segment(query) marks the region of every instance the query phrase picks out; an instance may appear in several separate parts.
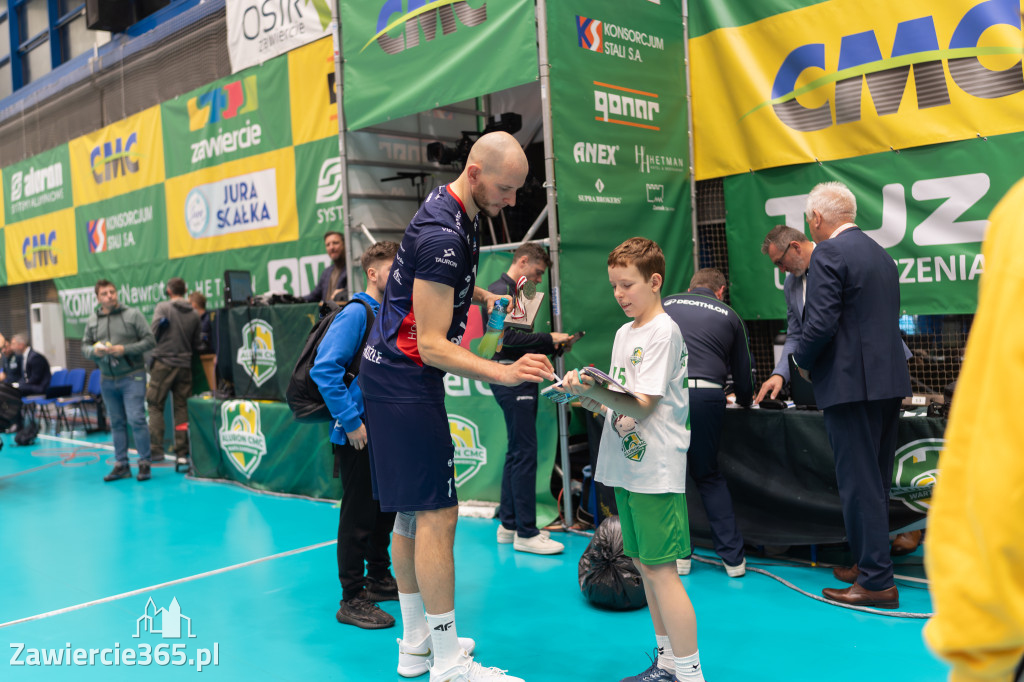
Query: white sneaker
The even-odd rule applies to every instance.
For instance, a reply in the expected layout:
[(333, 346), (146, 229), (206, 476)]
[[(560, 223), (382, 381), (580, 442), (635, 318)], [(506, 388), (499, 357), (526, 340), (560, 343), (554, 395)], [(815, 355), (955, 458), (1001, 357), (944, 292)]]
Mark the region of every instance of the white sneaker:
[(692, 560), (690, 557), (686, 559), (680, 559), (676, 560), (676, 566), (678, 575), (687, 575), (691, 572)]
[[(415, 677), (428, 672), (429, 664), (433, 664), (432, 637), (428, 634), (426, 638), (418, 645), (414, 646), (408, 644), (402, 639), (397, 639), (399, 650), (398, 665), (397, 670), (398, 674), (404, 677)], [(475, 641), (470, 638), (459, 637), (458, 641), (461, 648), (468, 654), (472, 654), (475, 648)]]
[[(497, 532), (497, 542), (500, 544), (509, 544), (513, 543), (516, 535), (516, 531), (507, 529), (502, 525), (500, 523)], [(549, 531), (541, 530), (538, 532), (545, 537), (550, 537)]]
[(518, 551), (546, 555), (561, 553), (564, 549), (564, 545), (541, 532), (540, 534), (527, 538), (523, 538), (516, 533), (514, 541), (514, 549)]
[(475, 662), (464, 650), (455, 665), (444, 671), (436, 671), (431, 664), (430, 677), (430, 682), (526, 682), (522, 678), (514, 677), (506, 674), (507, 671), (492, 667), (486, 668)]
[(722, 561), (728, 576), (732, 578), (738, 578), (744, 576), (746, 571), (745, 557), (738, 566), (731, 566)]

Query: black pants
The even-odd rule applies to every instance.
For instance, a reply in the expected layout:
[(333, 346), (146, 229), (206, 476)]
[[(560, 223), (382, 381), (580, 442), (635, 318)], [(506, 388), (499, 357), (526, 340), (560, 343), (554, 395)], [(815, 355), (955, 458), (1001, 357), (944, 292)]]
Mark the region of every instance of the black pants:
[(744, 560), (743, 539), (737, 526), (730, 493), (725, 479), (718, 467), (718, 452), (724, 414), (726, 407), (726, 396), (720, 388), (690, 388), (689, 392), (691, 416), (691, 441), (687, 456), (687, 471), (695, 482), (708, 518), (715, 552), (730, 566), (738, 566)]
[(835, 458), (836, 475), (848, 541), (861, 573), (856, 582), (868, 590), (883, 590), (894, 586), (893, 565), (890, 555), (888, 513), (901, 398), (838, 404), (823, 410), (826, 429)]
[(364, 588), (366, 577), (380, 579), (390, 575), (391, 560), (389, 553), (390, 535), (394, 525), (395, 512), (381, 512), (379, 503), (373, 499), (368, 449), (356, 450), (348, 444), (342, 445), (332, 444), (334, 455), (340, 458), (340, 472), (343, 491), (340, 508), (337, 548), (337, 557), (339, 576), (345, 601), (354, 597)]
[(536, 496), (537, 446), (536, 423), (538, 411), (537, 401), (539, 392), (537, 384), (525, 383), (515, 387), (507, 387), (491, 384), (490, 388), (503, 412), (507, 431), (508, 445), (502, 478), (498, 515), (503, 527), (514, 530), (522, 537), (532, 537), (539, 533), (536, 523)]

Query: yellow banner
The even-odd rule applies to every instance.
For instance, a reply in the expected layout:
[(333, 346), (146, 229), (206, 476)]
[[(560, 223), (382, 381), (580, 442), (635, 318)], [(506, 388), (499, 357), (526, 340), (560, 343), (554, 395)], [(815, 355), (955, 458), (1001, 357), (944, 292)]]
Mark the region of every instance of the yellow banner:
[(329, 36), (288, 53), (289, 80), (293, 144), (298, 145), (338, 134), (338, 127), (333, 46)]
[(154, 106), (139, 113), (69, 142), (68, 146), (76, 205), (82, 206), (156, 184), (164, 180), (164, 158), (160, 106)]
[(77, 274), (77, 248), (74, 221), (74, 208), (66, 209), (8, 225), (4, 229), (7, 284), (12, 285), (26, 282), (52, 279)]
[(165, 181), (169, 257), (172, 259), (245, 247), (291, 241), (298, 238), (294, 155), (293, 148), (288, 147), (260, 155), (230, 162), (170, 179)]
[[(4, 196), (5, 192), (1, 191), (0, 192), (0, 228), (3, 228), (5, 221), (5, 217)], [(4, 187), (3, 182), (3, 171), (4, 170), (0, 169), (0, 190)]]
[(952, 2), (868, 0), (832, 0), (776, 15), (742, 27), (718, 29), (690, 41), (695, 141), (695, 175), (698, 180), (778, 166), (851, 157), (885, 151), (1024, 130), (1024, 81), (1019, 0), (957, 0)]

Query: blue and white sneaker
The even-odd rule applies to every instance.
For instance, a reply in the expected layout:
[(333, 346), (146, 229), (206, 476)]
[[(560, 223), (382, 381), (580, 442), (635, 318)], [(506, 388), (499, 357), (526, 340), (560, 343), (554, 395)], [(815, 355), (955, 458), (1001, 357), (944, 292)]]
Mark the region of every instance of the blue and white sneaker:
[(674, 672), (663, 669), (658, 666), (658, 651), (655, 647), (653, 661), (650, 667), (638, 675), (624, 678), (619, 682), (676, 682), (676, 678)]

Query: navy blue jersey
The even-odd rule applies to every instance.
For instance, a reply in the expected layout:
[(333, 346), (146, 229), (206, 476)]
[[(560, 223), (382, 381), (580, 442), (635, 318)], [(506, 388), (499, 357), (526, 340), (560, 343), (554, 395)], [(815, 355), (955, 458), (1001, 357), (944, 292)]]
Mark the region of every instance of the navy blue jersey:
[(731, 370), (738, 403), (745, 406), (752, 402), (752, 391), (751, 360), (745, 328), (741, 319), (730, 307), (716, 298), (710, 289), (703, 287), (695, 287), (692, 292), (672, 295), (664, 298), (662, 302), (665, 311), (677, 324), (683, 336), (689, 356), (688, 363), (688, 377), (724, 384)]
[(470, 220), (462, 202), (446, 185), (432, 190), (408, 226), (392, 267), (383, 302), (366, 344), (359, 378), (364, 397), (389, 402), (427, 402), (444, 399), (443, 371), (423, 364), (419, 354), (412, 301), (414, 280), (419, 279), (442, 284), (454, 288), (454, 309), (447, 337), (453, 344), (460, 344), (465, 331), (468, 314), (472, 301), (479, 254), (479, 237), (478, 220)]

